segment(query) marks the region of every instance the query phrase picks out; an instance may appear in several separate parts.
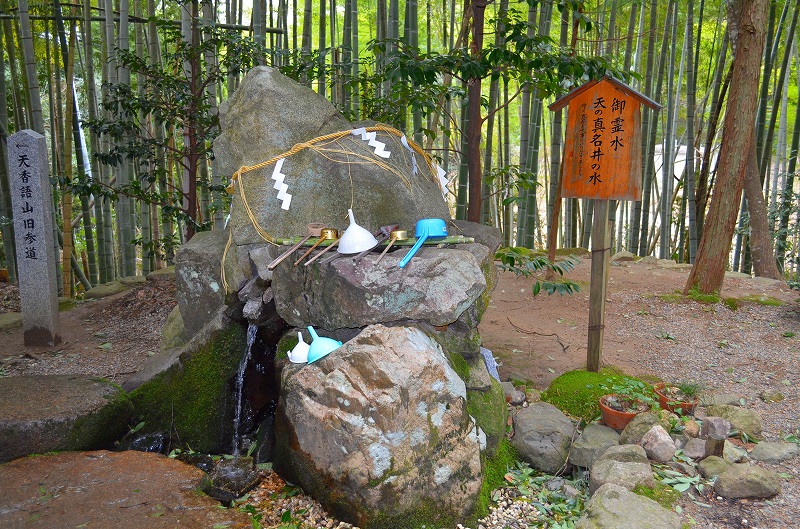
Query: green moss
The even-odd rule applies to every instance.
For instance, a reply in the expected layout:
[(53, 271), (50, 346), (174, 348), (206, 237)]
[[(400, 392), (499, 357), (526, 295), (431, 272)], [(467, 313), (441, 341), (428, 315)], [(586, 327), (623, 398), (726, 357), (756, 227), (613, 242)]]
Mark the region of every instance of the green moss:
[(477, 527), (477, 520), (486, 516), (489, 512), (489, 507), (492, 501), (491, 497), (493, 491), (507, 485), (505, 478), (506, 473), (513, 467), (518, 459), (518, 455), (516, 451), (509, 441), (504, 438), (500, 443), (493, 458), (486, 454), (482, 454), (481, 459), (483, 474), (483, 481), (477, 503), (473, 514), (465, 525), (469, 527)]
[(68, 297), (59, 297), (58, 300), (59, 311), (68, 311), (72, 310), (75, 306), (75, 299)]
[(281, 337), (276, 347), (276, 359), (288, 358), (289, 353), (298, 343), (297, 332), (288, 332)]
[(738, 310), (739, 306), (739, 301), (735, 298), (724, 298), (722, 301), (725, 306), (732, 311), (734, 311)]
[(458, 376), (464, 381), (468, 381), (470, 376), (469, 373), (469, 366), (467, 362), (464, 357), (457, 353), (447, 355), (451, 366)]
[(633, 489), (633, 493), (646, 497), (655, 501), (668, 510), (672, 510), (679, 500), (681, 495), (678, 491), (671, 487), (662, 483), (657, 482), (654, 488), (638, 485)]
[(415, 506), (413, 511), (390, 515), (388, 514), (380, 513), (364, 524), (364, 529), (449, 529), (456, 526), (457, 522), (452, 514), (442, 508), (442, 504), (431, 499), (427, 499)]
[(472, 390), (467, 391), (467, 411), (475, 419), (477, 426), (483, 430), (487, 439), (487, 454), (492, 457), (496, 454), (505, 435), (508, 415), (505, 396), (501, 384), (492, 378), (492, 386), (488, 391)]
[(743, 301), (755, 303), (766, 306), (771, 306), (776, 307), (784, 305), (784, 302), (776, 298), (769, 296), (751, 294), (751, 295), (742, 296), (739, 300)]
[(678, 293), (671, 293), (665, 294), (658, 295), (659, 298), (666, 302), (675, 304), (683, 302), (685, 298), (682, 294)]
[(554, 379), (550, 386), (541, 395), (542, 400), (552, 404), (568, 415), (589, 421), (599, 415), (598, 398), (608, 392), (599, 386), (605, 384), (609, 378), (615, 383), (623, 378), (619, 372), (605, 367), (599, 374), (582, 370), (576, 370), (568, 372)]
[(160, 374), (131, 393), (136, 412), (146, 424), (145, 430), (169, 432), (184, 445), (201, 452), (218, 453), (228, 448), (233, 420), (231, 407), (228, 402), (230, 383), (237, 370), (246, 346), (245, 330), (239, 325), (214, 333), (211, 339), (196, 351), (183, 353), (179, 364)]
[(63, 448), (67, 450), (79, 450), (96, 449), (104, 447), (110, 447), (127, 432), (134, 415), (134, 407), (130, 398), (120, 386), (100, 377), (94, 377), (93, 382), (109, 385), (113, 387), (115, 392), (107, 397), (108, 403), (94, 413), (76, 420), (71, 430), (66, 444)]
[(721, 299), (718, 292), (708, 293), (710, 294), (701, 293), (696, 287), (691, 288), (687, 295), (688, 298), (700, 303), (713, 304), (719, 303)]

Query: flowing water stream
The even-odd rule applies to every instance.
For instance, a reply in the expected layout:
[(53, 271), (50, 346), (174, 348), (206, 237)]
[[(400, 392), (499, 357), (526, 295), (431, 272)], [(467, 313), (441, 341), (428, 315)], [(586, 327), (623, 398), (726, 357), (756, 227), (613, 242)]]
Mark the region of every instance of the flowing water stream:
[(249, 323), (247, 334), (247, 348), (245, 354), (240, 363), (237, 375), (235, 390), (236, 404), (234, 420), (233, 447), (233, 456), (239, 456), (240, 433), (239, 430), (242, 417), (242, 413), (244, 396), (244, 377), (247, 366), (252, 354), (253, 346), (257, 335), (258, 327), (252, 323)]

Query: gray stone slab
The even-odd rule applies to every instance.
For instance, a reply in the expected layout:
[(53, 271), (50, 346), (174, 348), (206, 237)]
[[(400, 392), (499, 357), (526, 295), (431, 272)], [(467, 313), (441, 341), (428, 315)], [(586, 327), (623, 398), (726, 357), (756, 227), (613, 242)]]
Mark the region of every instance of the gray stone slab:
[(44, 453), (57, 450), (82, 450), (106, 448), (126, 433), (133, 418), (133, 407), (128, 397), (121, 388), (101, 378), (82, 375), (38, 375), (6, 377), (0, 378), (0, 462), (35, 453)]
[(52, 198), (45, 137), (33, 130), (24, 130), (8, 137), (8, 176), (10, 185), (17, 259), (17, 267), (24, 332), (24, 344), (29, 346), (44, 345), (53, 345), (60, 342), (57, 280), (52, 211)]

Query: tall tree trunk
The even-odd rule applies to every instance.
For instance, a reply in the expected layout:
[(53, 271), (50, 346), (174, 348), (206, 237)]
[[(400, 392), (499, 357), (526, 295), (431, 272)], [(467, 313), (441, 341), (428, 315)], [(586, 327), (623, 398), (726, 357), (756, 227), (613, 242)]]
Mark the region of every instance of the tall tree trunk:
[(763, 194), (759, 175), (755, 143), (751, 142), (744, 185), (744, 193), (747, 199), (750, 221), (750, 234), (749, 241), (754, 271), (757, 277), (765, 277), (773, 279), (781, 279), (777, 266), (773, 250), (765, 200)]
[[(641, 140), (643, 160), (641, 165), (644, 170), (643, 179), (643, 192), (642, 199), (634, 203), (628, 249), (632, 253), (639, 253), (640, 228), (644, 225), (644, 231), (647, 231), (647, 222), (644, 218), (649, 218), (651, 179), (647, 176), (652, 174), (651, 168), (653, 164), (653, 155), (650, 145), (650, 138), (651, 120), (655, 122), (657, 111), (647, 107), (642, 109), (642, 136)], [(652, 0), (650, 6), (649, 26), (653, 31), (648, 32), (647, 43), (647, 55), (645, 71), (644, 95), (652, 99), (653, 81), (653, 74), (655, 67), (655, 29), (657, 10), (657, 0)]]
[[(0, 107), (0, 217), (12, 218), (11, 193), (9, 181), (7, 174), (8, 167), (7, 162), (7, 151), (6, 144), (8, 133), (8, 121), (7, 106), (3, 103)], [(13, 223), (4, 223), (1, 229), (6, 267), (9, 275), (9, 281), (14, 284), (17, 280)], [(0, 75), (0, 101), (6, 101), (6, 75)], [(0, 71), (5, 72), (5, 63), (3, 50), (3, 33), (0, 31)]]
[[(652, 110), (650, 118), (650, 127), (648, 143), (648, 152), (646, 163), (645, 179), (643, 184), (641, 226), (638, 255), (643, 256), (650, 254), (648, 240), (649, 226), (651, 211), (650, 197), (655, 181), (655, 174), (654, 157), (657, 131), (658, 127), (658, 111)], [(666, 66), (669, 31), (669, 25), (665, 25), (664, 29), (655, 89), (653, 95), (655, 102), (660, 100)], [(655, 18), (656, 14), (655, 7), (656, 0), (654, 0), (651, 6), (650, 21), (651, 32), (656, 30), (657, 26)], [(668, 12), (665, 19), (670, 21), (672, 17), (670, 8), (674, 5), (672, 0), (668, 3)], [(648, 43), (648, 58), (650, 55), (650, 43)]]
[[(95, 75), (93, 33), (91, 7), (91, 0), (83, 0), (83, 20), (82, 31), (84, 47), (85, 65), (85, 80), (84, 85), (86, 92), (85, 96), (87, 101), (87, 113), (90, 120), (94, 120), (98, 118)], [(96, 197), (94, 207), (95, 225), (97, 244), (97, 273), (92, 275), (91, 260), (90, 261), (90, 281), (93, 285), (110, 281), (106, 265), (107, 253), (114, 251), (104, 243), (105, 239), (102, 206), (102, 198)], [(95, 156), (90, 156), (91, 179), (102, 182), (100, 163)], [(99, 153), (99, 145), (97, 135), (89, 129), (89, 142), (91, 153)]]
[[(674, 45), (670, 47), (667, 81), (667, 113), (663, 155), (661, 197), (661, 217), (659, 255), (660, 259), (669, 259), (671, 255), (670, 238), (672, 223), (672, 205), (671, 200), (673, 193), (674, 185), (675, 127), (674, 129), (675, 108), (678, 103), (677, 97), (673, 98), (673, 92), (675, 55), (677, 46), (677, 9), (675, 5), (675, 0), (670, 0), (670, 5), (667, 10), (673, 12), (669, 24), (672, 37), (671, 41)], [(679, 93), (680, 87), (679, 81), (677, 90)]]
[(8, 55), (8, 65), (11, 77), (11, 87), (12, 91), (14, 123), (18, 131), (29, 128), (22, 100), (23, 92), (27, 86), (27, 81), (25, 75), (20, 76), (17, 60), (15, 41), (13, 33), (12, 21), (9, 19), (3, 19), (2, 24), (6, 51)]
[(789, 30), (788, 30), (784, 55), (782, 59), (781, 66), (778, 77), (773, 88), (772, 105), (772, 110), (769, 123), (766, 129), (766, 136), (763, 146), (762, 151), (758, 153), (758, 159), (759, 175), (762, 187), (764, 185), (767, 172), (772, 155), (772, 151), (775, 129), (777, 121), (779, 105), (784, 89), (784, 82), (786, 78), (788, 70), (788, 64), (792, 49), (792, 45), (800, 11), (800, 0), (795, 3), (795, 7)]
[[(480, 145), (482, 121), (480, 112), (481, 106), (481, 78), (468, 80), (467, 92), (469, 121), (466, 132), (468, 177), (468, 196), (467, 219), (472, 222), (480, 222), (480, 215), (482, 203), (481, 189), (482, 177)], [(477, 60), (482, 54), (484, 31), (485, 12), (487, 5), (487, 0), (474, 0), (472, 4), (473, 18), (472, 53)]]
[[(125, 277), (136, 275), (136, 246), (134, 242), (136, 238), (136, 213), (135, 200), (130, 196), (124, 194), (119, 197), (117, 215), (120, 228), (121, 262), (121, 272)], [(120, 50), (128, 50), (130, 46), (129, 31), (129, 0), (119, 0), (119, 10), (118, 45)], [(135, 171), (132, 161), (123, 159), (119, 165), (118, 184), (123, 188), (133, 183)], [(131, 71), (126, 67), (118, 65), (119, 82), (124, 85), (131, 86)]]
[(750, 147), (754, 134), (752, 125), (756, 116), (756, 102), (751, 95), (757, 91), (764, 41), (764, 33), (769, 0), (736, 0), (731, 7), (729, 17), (735, 51), (731, 86), (724, 126), (725, 136), (721, 149), (718, 175), (707, 221), (700, 243), (696, 262), (692, 268), (684, 290), (696, 288), (703, 293), (718, 292), (722, 285), (736, 219), (736, 212), (742, 192)]
[[(795, 172), (797, 168), (798, 151), (800, 148), (800, 112), (795, 112), (795, 118), (791, 144), (787, 166), (787, 177), (783, 190), (780, 210), (780, 218), (776, 238), (776, 258), (778, 266), (784, 271), (787, 269), (785, 261), (786, 256), (789, 222), (794, 203), (794, 186)], [(798, 79), (798, 87), (800, 87), (800, 79)]]
[(725, 76), (724, 83), (722, 77), (725, 66), (728, 43), (728, 33), (726, 28), (723, 36), (723, 40), (720, 50), (711, 90), (711, 114), (708, 125), (702, 161), (700, 168), (700, 174), (697, 180), (696, 199), (696, 213), (698, 238), (702, 238), (702, 234), (704, 230), (705, 214), (709, 196), (709, 187), (710, 169), (712, 158), (713, 145), (716, 135), (723, 104), (729, 86), (732, 73), (732, 64)]

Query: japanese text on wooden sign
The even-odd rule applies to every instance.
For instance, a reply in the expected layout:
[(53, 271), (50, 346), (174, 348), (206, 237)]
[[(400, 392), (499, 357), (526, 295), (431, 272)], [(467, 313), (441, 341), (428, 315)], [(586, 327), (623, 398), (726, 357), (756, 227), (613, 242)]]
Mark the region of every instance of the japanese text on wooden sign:
[(641, 198), (641, 134), (640, 100), (634, 95), (618, 88), (622, 83), (604, 80), (588, 83), (563, 99), (569, 103), (565, 151), (562, 194), (565, 197), (624, 200), (637, 200)]

